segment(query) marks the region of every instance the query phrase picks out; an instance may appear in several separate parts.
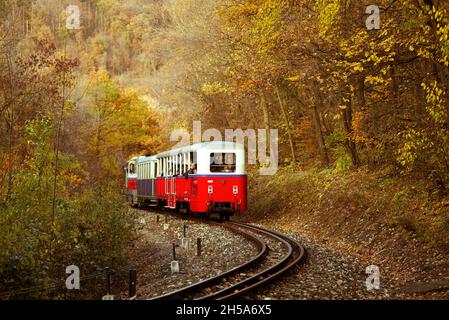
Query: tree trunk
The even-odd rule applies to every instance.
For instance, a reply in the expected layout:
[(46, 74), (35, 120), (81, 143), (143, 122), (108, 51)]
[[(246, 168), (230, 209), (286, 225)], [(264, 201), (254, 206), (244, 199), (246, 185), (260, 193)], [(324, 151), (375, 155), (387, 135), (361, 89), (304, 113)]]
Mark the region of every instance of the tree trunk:
[(15, 96), (14, 98), (15, 91), (13, 81), (13, 74), (11, 58), (8, 54), (7, 56), (8, 70), (10, 86), (10, 102), (8, 118), (9, 125), (8, 126), (8, 139), (9, 137), (8, 146), (8, 185), (7, 189), (6, 202), (7, 202), (12, 198), (13, 184), (13, 177), (14, 161), (13, 157), (14, 137), (14, 122), (15, 120), (14, 115), (14, 111)]
[[(260, 89), (259, 94), (260, 108), (262, 112), (262, 116), (263, 126), (265, 130), (265, 135), (263, 138), (265, 139), (266, 145), (269, 149), (270, 141), (270, 133), (269, 112), (265, 94), (262, 89), (261, 91)], [(254, 117), (250, 117), (250, 121), (249, 128), (256, 129), (256, 132), (258, 126), (254, 121)], [(259, 167), (261, 165), (259, 157), (256, 156), (256, 162)], [(259, 137), (260, 140), (263, 137)]]
[(355, 167), (359, 166), (360, 162), (358, 154), (356, 145), (353, 140), (352, 138), (354, 131), (352, 125), (352, 101), (351, 104), (344, 109), (342, 111), (343, 121), (347, 136), (346, 141), (347, 147), (351, 155), (352, 162)]
[(270, 129), (269, 116), (269, 112), (266, 101), (265, 93), (261, 90), (260, 93), (260, 105), (262, 110), (263, 116), (263, 122), (266, 133), (265, 136), (267, 143), (268, 143), (270, 135)]
[(360, 75), (357, 79), (357, 103), (355, 107), (355, 110), (358, 111), (364, 111), (366, 106), (365, 91), (365, 77), (364, 75)]
[[(66, 98), (66, 86), (65, 88), (66, 74), (64, 70), (63, 72), (62, 82), (61, 89), (61, 97), (59, 119), (58, 117), (57, 122), (56, 135), (54, 145), (54, 155), (55, 159), (54, 162), (53, 183), (52, 206), (51, 215), (52, 231), (53, 239), (54, 237), (53, 229), (54, 225), (56, 208), (56, 196), (57, 180), (59, 173), (59, 163), (60, 141), (60, 137), (64, 119), (64, 115)], [(64, 60), (66, 57), (66, 40), (64, 40)]]
[(286, 111), (280, 95), (279, 90), (277, 86), (275, 86), (275, 89), (279, 103), (283, 116), (287, 130), (287, 132), (290, 148), (292, 159), (292, 163), (294, 164), (296, 163), (296, 159), (294, 145), (292, 136), (291, 132), (290, 123), (288, 117), (288, 115)]
[(313, 103), (312, 112), (312, 116), (315, 129), (315, 134), (317, 143), (319, 147), (323, 163), (326, 165), (328, 165), (330, 161), (329, 158), (322, 130), (321, 121), (319, 113), (316, 105), (314, 104)]

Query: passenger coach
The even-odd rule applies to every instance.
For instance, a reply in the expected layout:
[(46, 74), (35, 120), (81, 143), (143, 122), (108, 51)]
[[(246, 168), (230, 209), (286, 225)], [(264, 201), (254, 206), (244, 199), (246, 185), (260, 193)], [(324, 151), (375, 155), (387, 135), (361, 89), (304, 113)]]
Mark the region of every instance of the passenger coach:
[(243, 145), (231, 142), (216, 141), (197, 144), (169, 151), (150, 157), (137, 157), (129, 160), (126, 167), (126, 181), (128, 200), (131, 205), (143, 206), (147, 205), (173, 209), (179, 212), (203, 214), (207, 216), (214, 213), (219, 214), (221, 219), (229, 219), (230, 216), (247, 210), (247, 177), (245, 173), (245, 154)]

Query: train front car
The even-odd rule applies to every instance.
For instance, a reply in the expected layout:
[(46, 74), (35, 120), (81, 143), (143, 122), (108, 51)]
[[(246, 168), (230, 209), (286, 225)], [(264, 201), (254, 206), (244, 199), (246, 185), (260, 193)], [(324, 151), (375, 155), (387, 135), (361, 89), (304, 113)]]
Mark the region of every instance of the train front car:
[(157, 197), (159, 205), (181, 211), (199, 213), (206, 215), (217, 214), (224, 220), (235, 214), (247, 211), (247, 177), (245, 173), (245, 154), (243, 145), (230, 142), (216, 141), (203, 143), (170, 151), (157, 156), (160, 170), (157, 181)]
[(192, 195), (190, 202), (190, 207), (192, 211), (206, 213), (207, 215), (217, 213), (223, 218), (229, 219), (231, 215), (247, 211), (247, 177), (245, 173), (245, 157), (243, 145), (227, 142), (213, 142), (203, 145), (197, 152), (197, 174), (191, 177), (193, 186)]

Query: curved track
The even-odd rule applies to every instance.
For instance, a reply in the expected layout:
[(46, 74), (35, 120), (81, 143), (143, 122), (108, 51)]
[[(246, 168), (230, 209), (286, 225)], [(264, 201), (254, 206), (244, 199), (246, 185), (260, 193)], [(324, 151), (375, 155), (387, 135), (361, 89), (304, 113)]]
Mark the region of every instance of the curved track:
[[(306, 252), (304, 248), (294, 240), (278, 232), (248, 224), (233, 222), (228, 222), (218, 224), (232, 231), (240, 234), (256, 245), (259, 250), (258, 254), (252, 259), (230, 270), (218, 275), (164, 295), (152, 298), (151, 300), (222, 300), (240, 297), (251, 292), (272, 281), (291, 270), (296, 265), (303, 262), (306, 256)], [(223, 283), (227, 284), (225, 287)]]

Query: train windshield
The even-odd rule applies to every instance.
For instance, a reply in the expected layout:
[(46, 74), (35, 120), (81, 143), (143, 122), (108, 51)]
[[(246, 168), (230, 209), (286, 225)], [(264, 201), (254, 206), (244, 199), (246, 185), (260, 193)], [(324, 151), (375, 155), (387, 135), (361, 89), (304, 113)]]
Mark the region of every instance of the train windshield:
[(211, 153), (210, 156), (210, 172), (217, 173), (232, 173), (236, 172), (236, 154), (234, 153)]

